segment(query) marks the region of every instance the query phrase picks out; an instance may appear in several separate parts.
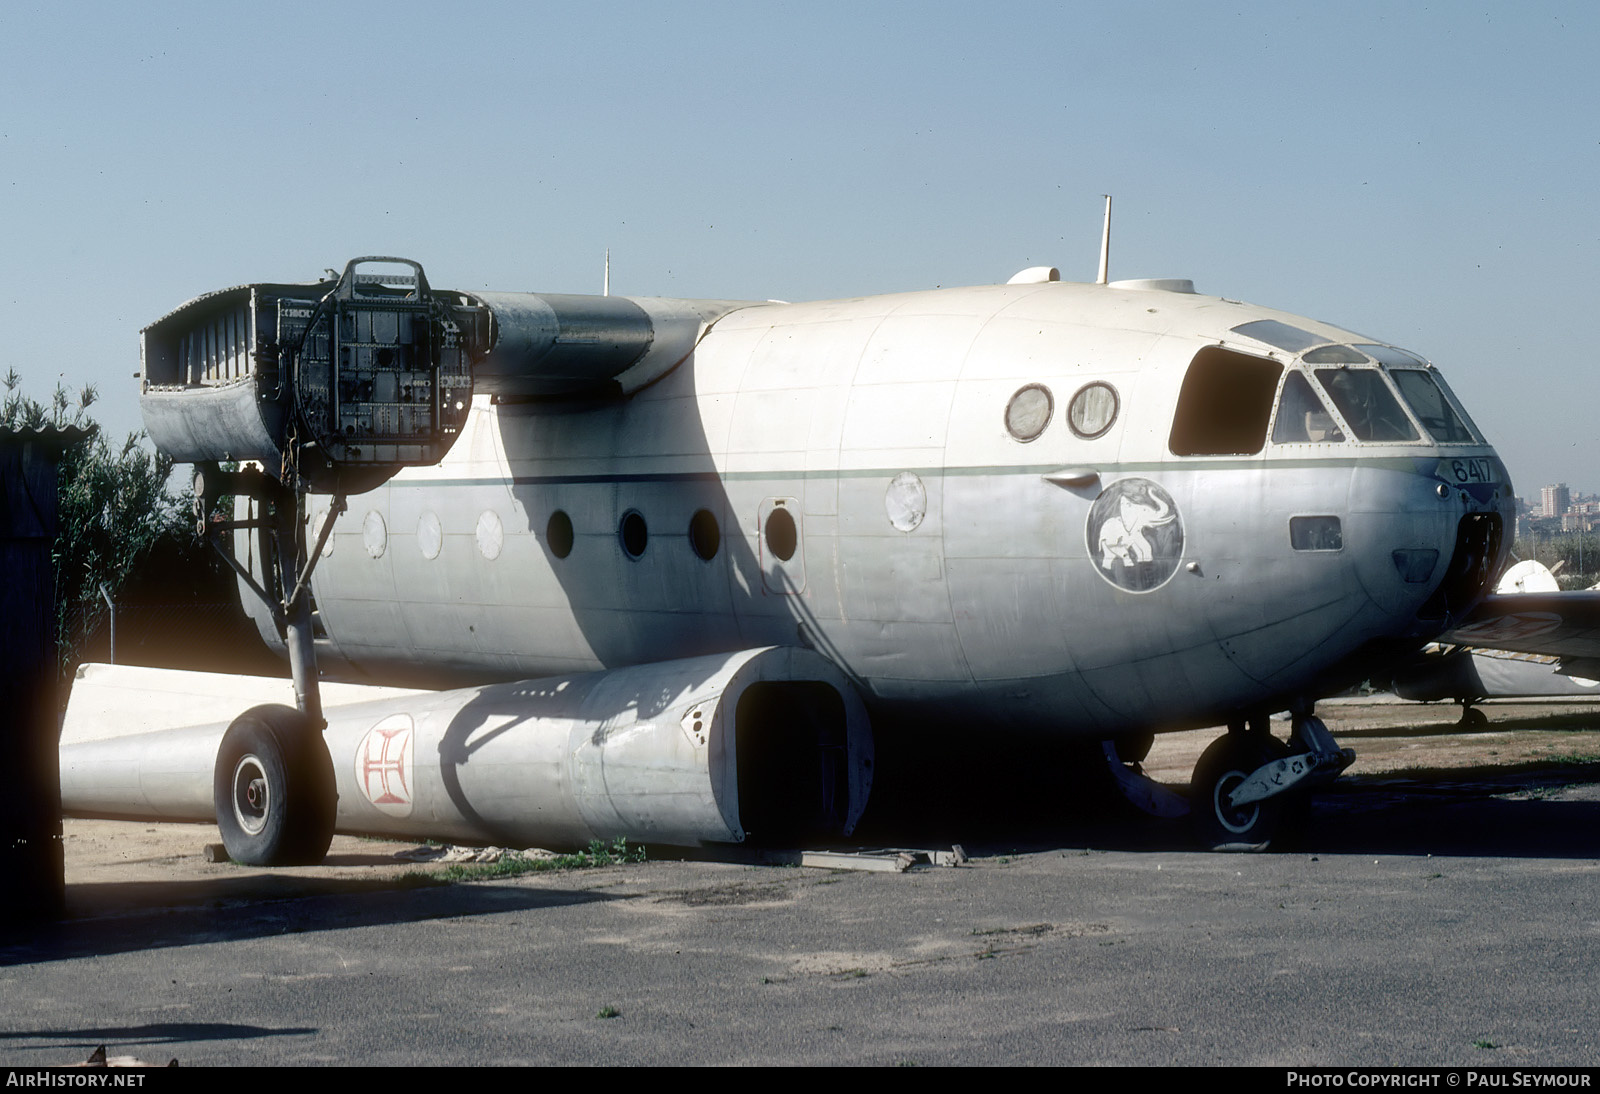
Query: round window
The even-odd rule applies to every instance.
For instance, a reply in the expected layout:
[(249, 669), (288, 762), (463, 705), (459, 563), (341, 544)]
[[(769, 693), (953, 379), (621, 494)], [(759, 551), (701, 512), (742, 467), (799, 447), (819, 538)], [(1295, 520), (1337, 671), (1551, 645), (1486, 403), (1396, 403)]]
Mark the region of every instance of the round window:
[(1115, 389), (1106, 383), (1097, 381), (1082, 388), (1073, 396), (1068, 408), (1068, 423), (1073, 432), (1080, 437), (1090, 439), (1100, 436), (1110, 429), (1116, 419), (1119, 408), (1119, 399)]
[(700, 559), (709, 561), (716, 555), (720, 545), (720, 530), (715, 516), (708, 510), (700, 509), (693, 514), (689, 526), (689, 538), (692, 549)]
[(636, 559), (642, 556), (646, 548), (648, 540), (648, 531), (646, 521), (638, 511), (630, 510), (623, 516), (619, 529), (619, 536), (622, 547), (629, 556)]
[(430, 511), (424, 511), (419, 518), (416, 535), (417, 544), (423, 557), (430, 560), (437, 558), (442, 549), (442, 527), (438, 516)]
[(794, 557), (798, 544), (798, 529), (793, 517), (786, 509), (780, 507), (772, 510), (766, 521), (765, 536), (767, 547), (775, 557), (782, 561), (787, 561)]
[(376, 559), (384, 554), (387, 542), (387, 531), (384, 519), (375, 509), (367, 513), (363, 525), (363, 534), (364, 544), (371, 558)]
[(1008, 432), (1018, 441), (1027, 442), (1039, 436), (1047, 426), (1053, 413), (1053, 398), (1048, 388), (1038, 384), (1029, 384), (1018, 390), (1011, 398), (1005, 410), (1005, 424)]
[(556, 558), (563, 559), (569, 555), (574, 545), (574, 530), (570, 517), (564, 511), (556, 510), (550, 516), (546, 530), (546, 543), (548, 548)]

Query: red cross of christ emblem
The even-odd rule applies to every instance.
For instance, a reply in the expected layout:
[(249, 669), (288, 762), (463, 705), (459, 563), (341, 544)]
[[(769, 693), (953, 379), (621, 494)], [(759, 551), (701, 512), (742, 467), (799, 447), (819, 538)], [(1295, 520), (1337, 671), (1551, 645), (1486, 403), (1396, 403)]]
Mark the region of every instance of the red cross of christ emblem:
[(401, 815), (409, 814), (412, 803), (410, 770), (413, 748), (413, 725), (409, 715), (397, 714), (383, 719), (364, 736), (356, 754), (356, 779), (366, 799), (384, 812)]

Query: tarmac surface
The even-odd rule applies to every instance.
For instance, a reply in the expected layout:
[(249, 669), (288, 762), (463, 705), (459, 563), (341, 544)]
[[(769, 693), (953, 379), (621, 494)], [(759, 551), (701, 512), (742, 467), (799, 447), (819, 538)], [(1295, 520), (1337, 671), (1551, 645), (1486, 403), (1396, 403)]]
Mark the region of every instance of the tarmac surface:
[[(1294, 851), (1247, 855), (1194, 851), (1182, 824), (1064, 803), (1051, 828), (989, 826), (965, 865), (882, 873), (670, 859), (440, 886), (391, 857), (402, 845), (340, 837), (324, 866), (271, 872), (203, 861), (212, 826), (67, 821), (68, 921), (0, 941), (0, 1063), (20, 1066), (77, 1063), (94, 1049), (183, 1064), (950, 1064), (1589, 1065), (1600, 1063), (1600, 998), (1593, 952), (1600, 939), (1600, 703), (1489, 704), (1489, 726), (1461, 731), (1454, 708), (1381, 702), (1325, 703), (1318, 709), (1358, 764), (1315, 803), (1309, 832)], [(1161, 736), (1145, 768), (1179, 789), (1214, 730)]]

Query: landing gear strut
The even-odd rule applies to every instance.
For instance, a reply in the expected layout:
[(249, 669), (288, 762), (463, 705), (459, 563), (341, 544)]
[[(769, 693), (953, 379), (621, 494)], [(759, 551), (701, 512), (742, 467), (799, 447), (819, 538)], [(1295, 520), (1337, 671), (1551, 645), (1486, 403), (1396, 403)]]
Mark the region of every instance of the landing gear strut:
[(1265, 850), (1289, 822), (1304, 818), (1310, 789), (1333, 780), (1355, 759), (1352, 750), (1339, 748), (1323, 724), (1306, 704), (1293, 711), (1291, 743), (1287, 745), (1272, 736), (1264, 717), (1231, 724), (1227, 735), (1212, 743), (1198, 761), (1191, 782), (1191, 812), (1201, 843), (1216, 850)]
[[(315, 656), (309, 585), (310, 575), (345, 499), (337, 496), (316, 544), (308, 551), (305, 532), (303, 491), (275, 482), (259, 472), (220, 472), (214, 466), (200, 469), (196, 479), (197, 506), (202, 510), (200, 530), (272, 611), (288, 650), (297, 708), (273, 705), (253, 708), (236, 719), (225, 734), (214, 766), (213, 801), (217, 823), (231, 860), (252, 866), (312, 865), (322, 860), (333, 837), (337, 810), (336, 780), (326, 743)], [(215, 538), (223, 528), (262, 533), (262, 559), (277, 558), (276, 580), (282, 597), (271, 595)], [(220, 492), (253, 495), (262, 509), (261, 520), (208, 523), (205, 519), (206, 501)]]
[[(403, 258), (368, 256), (351, 260), (337, 279), (312, 286), (251, 285), (193, 301), (146, 331), (145, 415), (161, 450), (195, 464), (197, 528), (269, 610), (290, 657), (297, 710), (249, 711), (230, 730), (214, 774), (214, 805), (230, 855), (268, 865), (292, 861), (326, 846), (337, 807), (319, 696), (309, 581), (347, 495), (366, 493), (408, 466), (436, 465), (455, 441), (470, 411), (473, 365), (489, 352), (492, 312), (462, 294), (433, 292), (420, 264)], [(243, 566), (220, 540), (224, 530), (259, 535), (261, 567)], [(333, 501), (314, 547), (307, 551), (306, 493), (331, 493)], [(212, 519), (220, 498), (244, 495), (255, 501), (250, 520)], [(244, 468), (224, 471), (218, 460), (244, 460)], [(529, 329), (543, 339), (546, 320), (540, 316)], [(275, 839), (282, 819), (290, 835)]]

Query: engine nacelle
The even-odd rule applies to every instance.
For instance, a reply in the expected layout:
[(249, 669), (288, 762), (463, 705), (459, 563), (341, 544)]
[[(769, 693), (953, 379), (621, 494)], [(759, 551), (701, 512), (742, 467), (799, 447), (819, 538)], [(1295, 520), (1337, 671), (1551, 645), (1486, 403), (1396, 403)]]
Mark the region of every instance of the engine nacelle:
[[(578, 675), (435, 693), (325, 684), (326, 739), (338, 784), (337, 831), (520, 846), (569, 847), (618, 838), (683, 847), (754, 840), (765, 845), (794, 846), (851, 834), (865, 808), (872, 781), (873, 746), (868, 717), (852, 686), (832, 663), (804, 649), (780, 646)], [(69, 705), (60, 752), (63, 811), (70, 815), (201, 821), (213, 820), (213, 775), (218, 749), (233, 714), (258, 703), (293, 700), (287, 681), (92, 664), (81, 669)], [(211, 720), (220, 709), (230, 712), (230, 720)]]
[(402, 258), (366, 257), (352, 260), (338, 279), (300, 285), (263, 283), (221, 290), (192, 300), (143, 330), (141, 407), (147, 431), (158, 449), (178, 462), (255, 461), (280, 482), (296, 481), (317, 492), (358, 493), (379, 485), (402, 467), (436, 464), (447, 453), (466, 417), (474, 391), (502, 398), (611, 397), (629, 394), (682, 362), (714, 319), (747, 303), (525, 293), (466, 293), (432, 289), (420, 264)]

